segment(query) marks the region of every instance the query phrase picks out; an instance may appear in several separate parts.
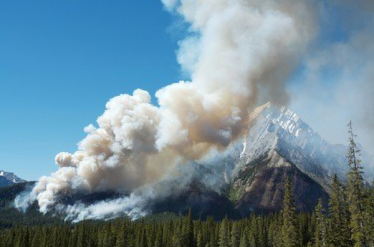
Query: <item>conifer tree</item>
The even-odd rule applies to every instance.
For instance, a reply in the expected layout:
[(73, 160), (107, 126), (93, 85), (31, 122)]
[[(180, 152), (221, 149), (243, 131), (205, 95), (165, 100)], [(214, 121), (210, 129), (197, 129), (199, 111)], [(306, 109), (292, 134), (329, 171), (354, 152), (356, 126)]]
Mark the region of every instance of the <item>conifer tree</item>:
[(349, 147), (347, 157), (348, 163), (350, 170), (348, 174), (347, 196), (350, 214), (351, 239), (354, 243), (354, 247), (362, 247), (366, 246), (365, 235), (364, 200), (364, 184), (362, 174), (362, 169), (360, 157), (360, 152), (355, 141), (356, 136), (353, 131), (352, 122), (348, 123), (349, 143)]
[(219, 247), (229, 247), (229, 240), (228, 225), (228, 221), (227, 217), (221, 222), (220, 226), (219, 237)]
[(114, 239), (112, 233), (111, 229), (112, 227), (111, 223), (109, 224), (105, 227), (104, 234), (103, 243), (103, 247), (113, 247), (114, 242), (113, 239)]
[(246, 231), (246, 229), (243, 233), (241, 238), (240, 239), (240, 243), (239, 247), (249, 247), (248, 239)]
[(327, 227), (326, 222), (325, 211), (322, 203), (322, 199), (320, 198), (318, 201), (315, 211), (316, 216), (316, 220), (315, 239), (315, 247), (323, 247), (327, 246)]
[(239, 247), (240, 239), (240, 235), (238, 227), (238, 224), (235, 222), (234, 222), (231, 230), (231, 234), (230, 245), (232, 247)]
[(146, 231), (144, 227), (143, 228), (141, 231), (140, 238), (139, 237), (138, 247), (145, 247), (147, 246), (147, 242)]
[(282, 233), (282, 242), (284, 247), (293, 247), (300, 246), (300, 242), (298, 234), (297, 222), (296, 215), (296, 211), (294, 203), (292, 188), (292, 185), (290, 180), (287, 176), (285, 183), (285, 192), (283, 201), (282, 218), (283, 216)]
[(340, 247), (349, 246), (350, 244), (350, 236), (348, 224), (347, 220), (347, 216), (348, 212), (346, 211), (347, 207), (346, 203), (344, 199), (344, 192), (342, 186), (339, 181), (336, 174), (334, 174), (330, 198), (329, 203), (329, 222), (330, 220), (329, 229), (329, 240), (330, 246)]
[(192, 214), (191, 209), (190, 209), (185, 220), (184, 227), (183, 225), (182, 245), (188, 247), (193, 247), (195, 246), (194, 233), (194, 227), (192, 219)]
[(280, 213), (276, 214), (274, 221), (275, 223), (275, 225), (273, 233), (273, 237), (274, 241), (272, 243), (273, 246), (276, 247), (282, 247), (282, 228), (283, 222), (282, 215), (283, 214)]
[(216, 234), (214, 230), (214, 228), (210, 233), (209, 247), (217, 247), (218, 245), (217, 246)]
[(159, 231), (157, 231), (156, 236), (154, 241), (154, 245), (152, 246), (157, 247), (164, 247), (162, 243), (162, 233)]
[(260, 216), (256, 217), (256, 223), (258, 230), (257, 229), (258, 234), (257, 241), (259, 246), (266, 246), (267, 241), (266, 240), (266, 233), (264, 220), (264, 216)]
[(121, 247), (126, 246), (125, 233), (125, 231), (123, 227), (122, 226), (119, 230), (119, 232), (116, 239), (116, 243), (115, 246), (117, 247)]
[(199, 232), (197, 236), (197, 247), (204, 247), (205, 246), (203, 241), (203, 237), (201, 232)]
[[(85, 224), (83, 223), (82, 225), (78, 226), (77, 230), (78, 234), (78, 239), (76, 245), (77, 243), (77, 247), (82, 247), (86, 246), (85, 241), (86, 241), (85, 236), (85, 227), (84, 229)], [(56, 245), (56, 243), (53, 244)]]

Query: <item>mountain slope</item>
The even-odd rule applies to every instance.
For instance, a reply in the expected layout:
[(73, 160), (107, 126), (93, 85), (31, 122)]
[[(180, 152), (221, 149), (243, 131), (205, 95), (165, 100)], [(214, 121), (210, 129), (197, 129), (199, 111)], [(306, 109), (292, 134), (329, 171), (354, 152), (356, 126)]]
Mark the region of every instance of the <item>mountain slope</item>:
[(275, 152), (270, 155), (264, 155), (253, 161), (241, 171), (235, 179), (231, 189), (235, 196), (237, 202), (236, 209), (243, 215), (247, 215), (251, 212), (261, 213), (281, 211), (284, 193), (284, 184), (287, 177), (291, 179), (293, 183), (294, 196), (297, 210), (302, 211), (312, 211), (318, 198), (322, 198), (325, 202), (328, 198), (328, 194), (321, 185), (302, 172), (293, 164), (286, 160)]
[[(345, 181), (348, 168), (346, 161), (346, 147), (342, 145), (332, 145), (320, 137), (309, 125), (304, 122), (292, 111), (285, 108), (278, 108), (268, 103), (256, 109), (251, 115), (252, 125), (243, 141), (242, 151), (232, 174), (230, 197), (237, 203), (236, 208), (243, 214), (253, 211), (257, 212), (266, 211), (276, 211), (281, 209), (285, 179), (288, 175), (293, 182), (296, 205), (300, 211), (312, 210), (320, 197), (326, 200), (330, 189), (332, 175), (337, 174), (341, 181)], [(366, 180), (370, 181), (373, 177), (372, 171), (368, 167), (365, 171)], [(369, 164), (370, 160), (369, 156), (363, 151), (364, 164)]]
[(26, 181), (22, 179), (17, 176), (13, 173), (9, 172), (6, 172), (2, 170), (0, 170), (0, 187), (3, 187), (11, 185), (25, 182)]
[[(269, 103), (259, 108), (252, 114), (254, 124), (244, 141), (244, 147), (239, 164), (236, 168), (236, 172), (244, 167), (253, 160), (266, 153), (270, 153), (271, 151), (275, 151), (284, 158), (296, 165), (296, 167), (319, 183), (328, 191), (331, 181), (331, 177), (336, 173), (341, 181), (345, 181), (348, 170), (346, 159), (347, 146), (339, 145), (332, 145), (323, 139), (307, 124), (300, 119), (297, 114), (285, 108), (277, 108)], [(372, 180), (374, 176), (370, 164), (371, 161), (369, 155), (363, 151), (363, 158), (365, 170), (365, 175), (368, 181)]]

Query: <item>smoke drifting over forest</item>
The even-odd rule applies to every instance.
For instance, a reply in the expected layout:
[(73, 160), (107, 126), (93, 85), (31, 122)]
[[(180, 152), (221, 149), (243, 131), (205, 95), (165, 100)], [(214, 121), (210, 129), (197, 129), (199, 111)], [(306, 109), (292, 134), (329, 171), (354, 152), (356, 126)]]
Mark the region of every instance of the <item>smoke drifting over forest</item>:
[[(287, 83), (293, 74), (306, 61), (306, 55), (316, 46), (322, 14), (323, 1), (274, 0), (162, 0), (166, 10), (174, 14), (180, 15), (189, 26), (189, 31), (185, 39), (181, 41), (177, 58), (183, 70), (190, 73), (191, 81), (180, 81), (160, 89), (156, 94), (159, 106), (152, 105), (150, 93), (140, 89), (134, 91), (132, 95), (123, 94), (109, 100), (105, 111), (97, 120), (97, 124), (84, 128), (87, 135), (78, 145), (78, 151), (72, 154), (64, 152), (57, 155), (55, 161), (59, 169), (49, 176), (42, 177), (29, 194), (17, 198), (16, 205), (20, 208), (25, 208), (36, 200), (42, 213), (47, 213), (52, 207), (67, 214), (69, 218), (78, 220), (90, 218), (108, 218), (123, 214), (137, 217), (146, 213), (146, 203), (158, 197), (166, 196), (174, 190), (183, 187), (194, 175), (189, 173), (188, 167), (191, 162), (200, 160), (214, 150), (223, 151), (244, 134), (248, 127), (248, 117), (250, 112), (262, 102), (271, 101), (276, 104), (287, 105), (291, 96), (287, 93)], [(59, 203), (60, 196), (70, 194), (89, 194), (106, 191), (122, 193), (129, 195), (119, 199), (97, 203), (88, 207), (82, 204), (67, 206)], [(372, 33), (364, 29), (362, 35), (352, 36), (348, 44), (369, 41)], [(366, 86), (372, 90), (372, 83), (361, 82)], [(373, 124), (373, 114), (367, 122)]]

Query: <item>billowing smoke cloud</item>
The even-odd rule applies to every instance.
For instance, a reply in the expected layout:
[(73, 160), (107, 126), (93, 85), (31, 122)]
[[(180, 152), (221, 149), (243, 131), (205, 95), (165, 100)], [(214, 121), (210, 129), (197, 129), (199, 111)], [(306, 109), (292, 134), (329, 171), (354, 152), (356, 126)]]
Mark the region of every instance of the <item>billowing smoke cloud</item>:
[[(244, 133), (247, 128), (248, 113), (261, 102), (271, 100), (276, 103), (286, 103), (288, 99), (285, 83), (299, 62), (309, 43), (316, 36), (316, 6), (310, 1), (288, 0), (163, 0), (166, 9), (181, 16), (190, 25), (189, 34), (180, 44), (178, 58), (183, 70), (190, 73), (191, 81), (174, 83), (159, 90), (156, 94), (159, 106), (152, 106), (149, 93), (138, 89), (131, 95), (121, 95), (112, 99), (107, 103), (105, 112), (98, 118), (96, 127), (92, 125), (85, 128), (87, 135), (78, 145), (78, 151), (72, 154), (63, 152), (56, 156), (56, 163), (60, 168), (50, 176), (40, 178), (28, 197), (18, 201), (18, 206), (23, 207), (36, 200), (42, 212), (46, 212), (53, 207), (60, 209), (75, 219), (113, 217), (121, 213), (142, 215), (139, 210), (144, 208), (144, 201), (149, 201), (166, 193), (164, 188), (172, 186), (182, 186), (184, 182), (163, 184), (184, 177), (176, 167), (188, 166), (189, 162), (203, 158), (212, 150), (223, 150)], [(78, 204), (71, 206), (65, 206), (59, 203), (59, 196), (69, 194), (89, 194), (104, 191), (112, 191), (130, 195), (121, 199), (103, 202), (88, 207)]]

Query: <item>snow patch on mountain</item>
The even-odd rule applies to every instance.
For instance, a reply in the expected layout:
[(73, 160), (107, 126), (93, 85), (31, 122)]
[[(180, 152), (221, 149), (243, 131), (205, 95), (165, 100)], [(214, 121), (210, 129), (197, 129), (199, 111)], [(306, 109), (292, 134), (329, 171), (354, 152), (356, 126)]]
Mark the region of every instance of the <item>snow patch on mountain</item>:
[[(267, 154), (271, 163), (271, 156), (276, 153), (282, 156), (286, 160), (285, 164), (291, 163), (295, 165), (303, 172), (319, 183), (328, 190), (331, 181), (331, 177), (335, 174), (344, 182), (348, 169), (346, 159), (347, 147), (343, 145), (333, 145), (327, 142), (294, 112), (286, 107), (277, 107), (269, 103), (257, 108), (250, 116), (251, 121), (248, 133), (242, 142), (240, 155), (240, 159), (235, 168), (233, 174), (234, 177), (249, 164), (254, 160), (265, 154)], [(365, 179), (370, 183), (374, 177), (374, 172), (372, 168), (372, 158), (364, 151), (362, 151), (362, 157), (365, 175)], [(277, 164), (269, 164), (272, 166), (278, 166), (283, 165), (277, 161)]]
[(6, 172), (2, 170), (0, 170), (0, 186), (5, 186), (13, 184), (25, 182), (26, 181), (22, 179), (15, 175), (14, 173), (10, 172)]

